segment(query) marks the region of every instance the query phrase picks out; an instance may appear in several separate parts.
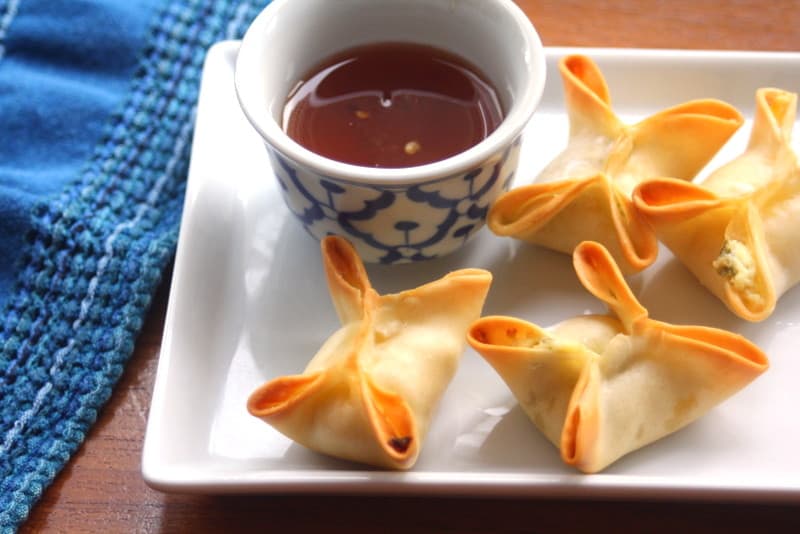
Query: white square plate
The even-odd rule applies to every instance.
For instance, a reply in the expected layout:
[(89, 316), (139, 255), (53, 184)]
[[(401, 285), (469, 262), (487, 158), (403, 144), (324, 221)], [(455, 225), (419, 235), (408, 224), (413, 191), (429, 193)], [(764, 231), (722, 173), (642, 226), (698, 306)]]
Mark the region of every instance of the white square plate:
[[(144, 447), (143, 474), (148, 484), (160, 490), (188, 492), (318, 492), (625, 497), (664, 497), (767, 500), (800, 500), (800, 355), (796, 349), (800, 333), (800, 288), (785, 294), (772, 318), (755, 325), (735, 318), (662, 248), (658, 263), (629, 281), (651, 317), (671, 323), (703, 324), (739, 332), (757, 343), (771, 358), (771, 368), (755, 382), (693, 424), (616, 462), (601, 474), (584, 475), (561, 463), (558, 452), (529, 422), (502, 381), (476, 353), (469, 349), (436, 414), (417, 465), (407, 473), (376, 470), (315, 454), (295, 444), (246, 412), (245, 401), (254, 387), (275, 376), (298, 373), (338, 324), (324, 280), (317, 242), (307, 235), (283, 204), (263, 146), (238, 109), (232, 78), (238, 42), (223, 42), (209, 50), (202, 82), (187, 192), (162, 347)], [(756, 88), (767, 85), (800, 91), (800, 54), (580, 49), (598, 62), (607, 79), (616, 111), (626, 120), (634, 120), (692, 98), (715, 97), (731, 102), (751, 119)], [(495, 236), (485, 229), (463, 250), (446, 258), (413, 265), (367, 267), (378, 292), (394, 292), (438, 278), (450, 270), (467, 266), (491, 269), (495, 280), (483, 313), (513, 315), (546, 326), (587, 311), (604, 312), (603, 305), (584, 290), (575, 277), (569, 257)], [(567, 124), (555, 62), (573, 49), (548, 49), (548, 85), (540, 108), (526, 132), (517, 183), (527, 183), (566, 144)], [(743, 151), (750, 129), (748, 121), (709, 165), (711, 169)]]

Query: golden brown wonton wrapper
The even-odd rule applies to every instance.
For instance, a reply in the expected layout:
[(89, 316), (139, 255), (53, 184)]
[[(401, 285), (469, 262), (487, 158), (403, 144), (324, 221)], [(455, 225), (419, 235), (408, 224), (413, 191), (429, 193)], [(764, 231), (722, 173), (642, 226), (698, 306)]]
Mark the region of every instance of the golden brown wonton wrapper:
[(563, 461), (585, 472), (600, 471), (624, 455), (687, 425), (745, 386), (768, 367), (767, 358), (757, 347), (739, 335), (709, 327), (672, 325), (651, 319), (632, 293), (607, 250), (598, 243), (584, 242), (577, 247), (573, 256), (575, 269), (584, 287), (609, 306), (611, 314), (577, 316), (546, 329), (513, 317), (492, 316), (479, 319), (468, 331), (468, 341), (493, 367), (504, 380), (530, 419), (560, 450)]
[(266, 383), (251, 394), (247, 406), (250, 413), (266, 422), (293, 440), (313, 450), (338, 457), (377, 466), (398, 469), (409, 469), (416, 461), (433, 412), (456, 370), (465, 346), (465, 333), (470, 323), (478, 318), (491, 282), (491, 273), (478, 269), (465, 269), (452, 272), (436, 281), (396, 294), (380, 295), (372, 288), (361, 260), (349, 242), (339, 237), (327, 237), (322, 242), (323, 260), (331, 296), (342, 325), (323, 345), (302, 374), (277, 378)]
[(631, 204), (631, 192), (645, 178), (668, 176), (688, 181), (697, 174), (742, 124), (743, 120), (737, 109), (721, 101), (710, 99), (695, 100), (664, 110), (633, 125), (624, 125), (611, 109), (609, 93), (602, 73), (592, 60), (582, 55), (570, 55), (560, 60), (559, 67), (563, 82), (570, 129), (567, 148), (547, 166), (532, 184), (514, 189), (500, 197), (488, 214), (488, 226), (497, 235), (513, 237), (569, 254), (580, 241), (589, 240), (600, 242), (607, 248), (625, 273), (638, 272), (653, 262), (657, 255), (657, 240), (647, 225), (639, 217)]
[(790, 146), (791, 133), (796, 117), (797, 95), (780, 89), (762, 88), (756, 92), (756, 107), (751, 136), (745, 152), (713, 173), (699, 185), (663, 178), (646, 181), (634, 192), (634, 201), (637, 209), (655, 230), (657, 235), (708, 289), (723, 301), (734, 314), (749, 321), (761, 321), (772, 313), (780, 296), (800, 280), (800, 169), (797, 156)]

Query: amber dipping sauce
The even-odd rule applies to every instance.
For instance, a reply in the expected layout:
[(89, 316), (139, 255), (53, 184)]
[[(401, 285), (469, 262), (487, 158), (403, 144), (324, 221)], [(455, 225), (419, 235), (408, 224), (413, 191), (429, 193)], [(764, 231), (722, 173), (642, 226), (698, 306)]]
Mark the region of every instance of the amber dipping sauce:
[(299, 81), (287, 99), (283, 116), (283, 128), (290, 137), (313, 152), (338, 161), (367, 167), (394, 168), (417, 166), (441, 160), (461, 152), (486, 138), (502, 121), (503, 112), (495, 90), (484, 75), (463, 59), (441, 49), (415, 44), (387, 42), (362, 46), (346, 50), (323, 61)]

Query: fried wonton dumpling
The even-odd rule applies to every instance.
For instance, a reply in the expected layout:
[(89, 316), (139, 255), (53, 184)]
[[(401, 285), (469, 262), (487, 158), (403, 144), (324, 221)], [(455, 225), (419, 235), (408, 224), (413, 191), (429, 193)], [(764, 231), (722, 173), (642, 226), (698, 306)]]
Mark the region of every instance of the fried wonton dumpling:
[(250, 413), (268, 423), (286, 436), (310, 449), (337, 457), (381, 467), (406, 470), (415, 463), (435, 408), (456, 370), (465, 346), (465, 334), (469, 324), (479, 317), (491, 282), (491, 273), (478, 269), (465, 269), (452, 272), (436, 281), (396, 294), (379, 295), (371, 286), (363, 264), (352, 246), (341, 237), (327, 237), (322, 242), (323, 259), (330, 293), (342, 326), (323, 345), (302, 374), (277, 378), (266, 383), (251, 394), (247, 406)]
[(638, 272), (655, 261), (658, 245), (652, 231), (639, 217), (631, 203), (631, 191), (644, 179), (659, 176), (669, 176), (684, 180), (691, 180), (718, 151), (743, 122), (743, 118), (735, 108), (721, 101), (710, 99), (695, 100), (664, 110), (633, 125), (624, 124), (612, 111), (608, 89), (602, 73), (592, 60), (582, 55), (569, 55), (559, 62), (570, 129), (567, 148), (542, 171), (533, 184), (516, 188), (501, 196), (489, 211), (487, 224), (496, 235), (513, 237), (569, 254), (580, 241), (589, 240), (601, 242), (610, 251), (624, 273)]
[(645, 181), (634, 193), (635, 206), (654, 229), (658, 237), (693, 274), (736, 315), (749, 321), (761, 321), (772, 313), (780, 296), (800, 280), (800, 169), (797, 156), (790, 145), (791, 132), (796, 118), (797, 95), (780, 89), (762, 88), (756, 92), (756, 106), (750, 141), (744, 153), (712, 173), (699, 185), (664, 178)]
[(767, 358), (757, 347), (739, 335), (710, 327), (672, 325), (651, 319), (632, 293), (607, 250), (598, 243), (584, 241), (576, 249), (572, 258), (579, 279), (590, 292), (608, 305), (611, 314), (577, 316), (545, 329), (520, 319), (498, 316), (485, 317), (473, 324), (468, 333), (468, 341), (492, 366), (504, 380), (530, 419), (560, 450), (563, 461), (585, 472), (597, 472), (626, 454), (673, 432), (695, 420), (749, 383), (768, 367)]

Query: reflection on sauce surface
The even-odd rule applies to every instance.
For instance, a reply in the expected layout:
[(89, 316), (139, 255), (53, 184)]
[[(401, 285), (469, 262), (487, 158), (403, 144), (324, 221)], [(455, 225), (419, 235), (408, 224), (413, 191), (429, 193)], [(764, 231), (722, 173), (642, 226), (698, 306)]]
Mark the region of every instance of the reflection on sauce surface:
[(433, 47), (404, 43), (379, 43), (350, 49), (330, 57), (304, 76), (289, 96), (284, 111), (284, 129), (295, 141), (320, 155), (346, 163), (372, 167), (394, 168), (421, 165), (450, 157), (478, 143), (496, 129), (502, 119), (502, 110), (494, 89), (474, 67), (455, 55)]

